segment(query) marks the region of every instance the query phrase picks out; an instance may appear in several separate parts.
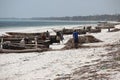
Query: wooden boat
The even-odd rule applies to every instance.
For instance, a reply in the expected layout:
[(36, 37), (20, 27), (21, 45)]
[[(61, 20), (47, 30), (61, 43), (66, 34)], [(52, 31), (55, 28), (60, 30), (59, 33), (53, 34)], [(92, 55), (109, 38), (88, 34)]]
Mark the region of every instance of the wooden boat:
[[(47, 39), (43, 39), (42, 37), (44, 33), (45, 35), (45, 32), (41, 33), (28, 33), (14, 32), (5, 32), (7, 33), (3, 36), (0, 36), (0, 40), (1, 44), (0, 53), (17, 53), (32, 52), (39, 52), (51, 49), (49, 47), (50, 44), (54, 43), (58, 43), (59, 41), (56, 40), (56, 35), (50, 35), (49, 39), (45, 38)], [(24, 40), (24, 45), (21, 44), (21, 41)]]
[(56, 32), (61, 32), (66, 35), (73, 34), (74, 30), (75, 30), (80, 34), (86, 34), (86, 30), (82, 29), (68, 29), (64, 28), (63, 30), (53, 30)]
[[(1, 41), (0, 45), (1, 45), (0, 53), (19, 53), (22, 52), (20, 53), (25, 52), (38, 52), (49, 49), (50, 41), (50, 39), (48, 39), (42, 40), (41, 37), (41, 33), (22, 33), (10, 32), (8, 36), (0, 36), (0, 43)], [(23, 41), (21, 44), (22, 39)], [(26, 38), (27, 36), (27, 40)]]
[(40, 33), (29, 33), (17, 32), (7, 32), (5, 33), (11, 36), (11, 37), (18, 38), (22, 38), (26, 37), (33, 38), (36, 36), (38, 37), (43, 36), (41, 35), (45, 33), (46, 32)]
[(0, 53), (22, 53), (35, 52), (41, 52), (49, 50), (48, 48), (40, 49), (42, 48), (38, 48), (36, 49), (29, 49), (17, 50), (4, 49), (0, 49)]

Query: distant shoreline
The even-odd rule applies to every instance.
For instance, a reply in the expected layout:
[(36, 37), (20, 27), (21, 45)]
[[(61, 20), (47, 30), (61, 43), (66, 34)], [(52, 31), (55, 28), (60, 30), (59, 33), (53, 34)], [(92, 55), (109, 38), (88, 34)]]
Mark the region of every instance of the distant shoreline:
[(70, 16), (56, 17), (39, 17), (25, 18), (13, 18), (15, 17), (11, 18), (0, 18), (1, 19), (11, 19), (16, 20), (14, 19), (19, 20), (55, 20), (59, 21), (57, 20), (66, 21), (120, 21), (120, 14), (111, 14), (113, 15), (109, 14), (104, 14), (102, 15), (95, 15), (81, 16)]

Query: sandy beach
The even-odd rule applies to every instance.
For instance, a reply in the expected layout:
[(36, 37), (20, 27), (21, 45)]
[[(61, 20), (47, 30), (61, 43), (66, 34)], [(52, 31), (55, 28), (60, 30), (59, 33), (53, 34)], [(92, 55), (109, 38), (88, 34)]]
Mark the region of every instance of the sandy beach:
[[(108, 30), (106, 29), (101, 29), (103, 30), (99, 33), (89, 33), (82, 35), (78, 35), (81, 36), (88, 35), (92, 35), (96, 38), (102, 41), (103, 42), (93, 43), (85, 43), (81, 45), (84, 46), (89, 46), (89, 47), (74, 49), (65, 50), (61, 50), (65, 45), (66, 42), (71, 38), (72, 38), (72, 35), (64, 35), (64, 41), (59, 44), (54, 44), (50, 45), (50, 48), (55, 49), (55, 50), (43, 52), (39, 53), (40, 52), (24, 53), (20, 53), (0, 54), (0, 80), (119, 80), (120, 76), (120, 31), (112, 32), (108, 32)], [(51, 34), (55, 34), (54, 33), (52, 30), (53, 28), (49, 30)], [(115, 27), (120, 29), (120, 25), (116, 25)], [(40, 30), (43, 31), (45, 30)]]
[(120, 0), (63, 0), (0, 0), (0, 80), (120, 80)]

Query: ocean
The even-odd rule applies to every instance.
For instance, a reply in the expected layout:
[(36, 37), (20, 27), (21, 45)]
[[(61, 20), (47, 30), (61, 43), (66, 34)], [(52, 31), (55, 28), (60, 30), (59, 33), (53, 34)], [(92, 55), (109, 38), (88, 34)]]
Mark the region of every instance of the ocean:
[(11, 32), (9, 31), (15, 32), (13, 31), (18, 32), (22, 32), (20, 31), (25, 32), (30, 32), (35, 31), (33, 32), (38, 31), (39, 31), (43, 28), (54, 28), (69, 27), (75, 26), (86, 25), (93, 24), (97, 24), (98, 21), (65, 21), (51, 20), (35, 20), (21, 19), (0, 19), (0, 34), (4, 34), (6, 32)]

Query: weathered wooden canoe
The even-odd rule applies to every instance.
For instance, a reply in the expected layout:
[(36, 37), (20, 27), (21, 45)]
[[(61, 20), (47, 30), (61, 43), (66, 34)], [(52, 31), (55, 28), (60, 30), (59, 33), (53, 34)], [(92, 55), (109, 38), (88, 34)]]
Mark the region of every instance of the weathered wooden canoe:
[(11, 36), (11, 37), (22, 38), (29, 37), (30, 38), (34, 38), (35, 36), (39, 36), (38, 37), (42, 35), (44, 33), (29, 33), (17, 32), (7, 32), (5, 33)]
[(62, 33), (67, 35), (72, 34), (73, 34), (74, 30), (75, 30), (80, 34), (86, 34), (86, 30), (82, 29), (65, 29), (65, 28), (62, 30), (53, 30), (56, 32), (62, 32)]
[(41, 52), (49, 50), (48, 48), (42, 48), (44, 49), (38, 48), (36, 49), (29, 49), (17, 50), (4, 49), (0, 49), (0, 53), (22, 53), (35, 52)]

